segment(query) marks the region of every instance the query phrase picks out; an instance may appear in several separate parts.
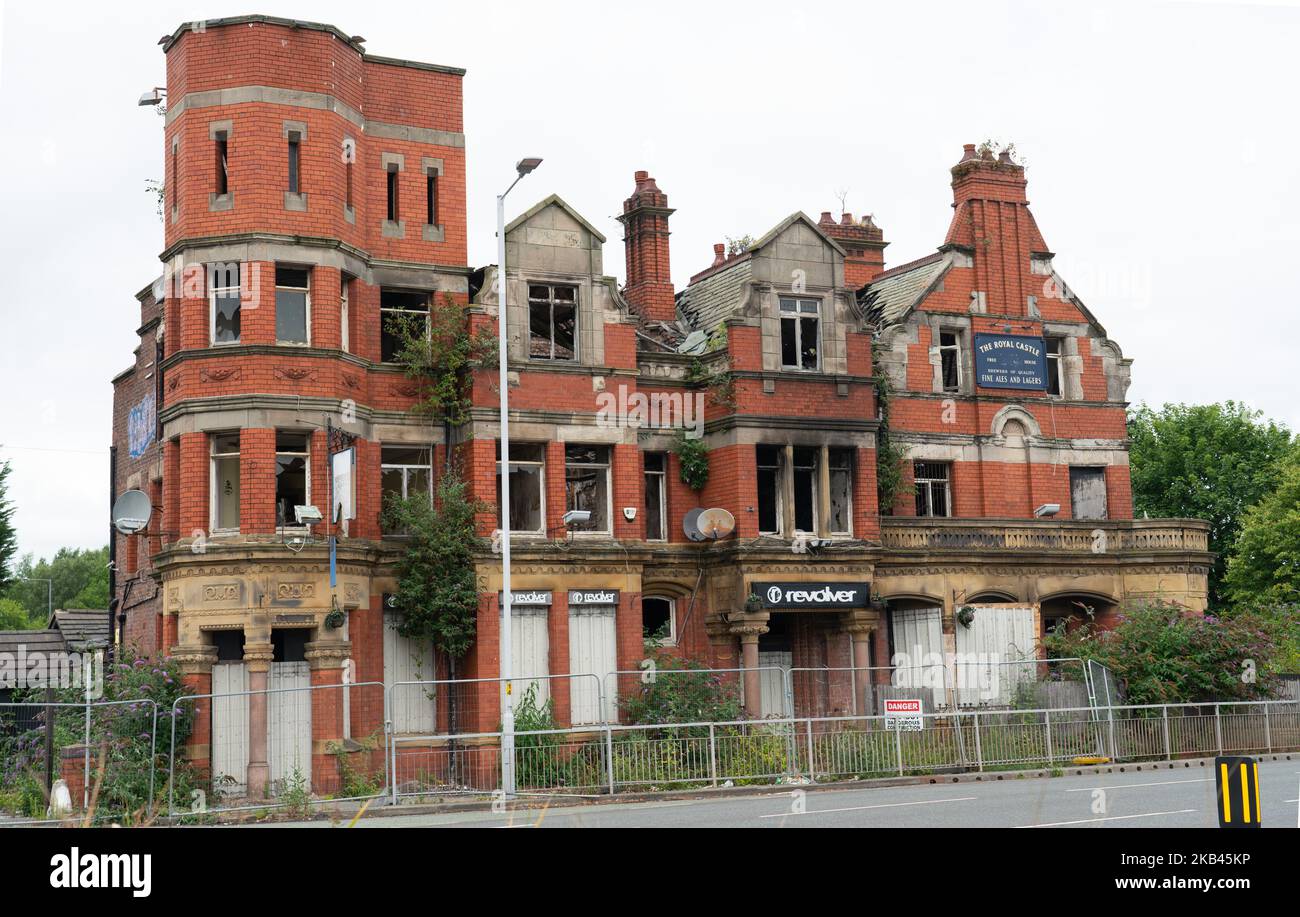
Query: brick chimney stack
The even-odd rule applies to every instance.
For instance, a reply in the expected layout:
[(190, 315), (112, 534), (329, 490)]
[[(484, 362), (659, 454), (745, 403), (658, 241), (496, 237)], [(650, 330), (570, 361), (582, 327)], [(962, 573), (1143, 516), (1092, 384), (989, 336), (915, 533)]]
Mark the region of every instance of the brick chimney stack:
[(876, 226), (871, 215), (867, 215), (857, 222), (851, 213), (844, 212), (837, 223), (829, 210), (821, 213), (818, 225), (821, 231), (841, 245), (846, 250), (845, 267), (845, 284), (855, 290), (867, 284), (884, 269), (884, 250), (888, 243), (883, 240), (883, 231)]
[(623, 205), (623, 214), (618, 218), (625, 228), (626, 283), (623, 296), (638, 310), (645, 320), (671, 323), (676, 320), (675, 300), (670, 268), (668, 219), (674, 211), (668, 207), (668, 199), (647, 171), (636, 171), (635, 176), (635, 190)]
[(990, 148), (979, 149), (973, 144), (966, 144), (960, 161), (951, 170), (955, 212), (944, 244), (966, 250), (973, 257), (976, 290), (986, 294), (987, 312), (1008, 315), (1029, 315), (1028, 297), (1041, 285), (1041, 279), (1036, 285), (1031, 275), (1031, 255), (1050, 254), (1029, 208), (1024, 167), (1016, 163), (1009, 148), (996, 155)]

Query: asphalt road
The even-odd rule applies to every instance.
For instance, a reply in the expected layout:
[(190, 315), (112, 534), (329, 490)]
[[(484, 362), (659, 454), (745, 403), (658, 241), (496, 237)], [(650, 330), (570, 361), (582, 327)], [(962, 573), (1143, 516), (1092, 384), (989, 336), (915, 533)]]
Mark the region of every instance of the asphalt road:
[[(557, 797), (548, 808), (496, 813), (485, 811), (361, 818), (357, 826), (377, 828), (418, 827), (482, 827), (486, 828), (589, 827), (1003, 827), (1032, 828), (1217, 827), (1217, 790), (1210, 766), (1094, 775), (994, 780), (970, 782), (836, 790), (615, 804), (583, 805)], [(1265, 827), (1297, 827), (1300, 823), (1300, 759), (1260, 763), (1260, 795)], [(301, 824), (329, 828), (329, 821)]]

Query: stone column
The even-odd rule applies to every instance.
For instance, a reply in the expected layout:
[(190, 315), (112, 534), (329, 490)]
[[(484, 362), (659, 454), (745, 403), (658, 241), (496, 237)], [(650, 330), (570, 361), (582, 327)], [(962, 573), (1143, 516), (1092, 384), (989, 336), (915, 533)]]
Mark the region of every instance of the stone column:
[[(325, 794), (337, 792), (341, 784), (340, 771), (333, 749), (343, 743), (345, 734), (343, 710), (344, 706), (343, 669), (345, 663), (351, 656), (351, 644), (347, 641), (327, 639), (308, 643), (305, 649), (305, 657), (311, 667), (312, 765), (312, 787), (314, 792)], [(364, 766), (358, 766), (356, 770), (366, 770)]]
[(854, 670), (854, 703), (856, 715), (867, 716), (875, 714), (871, 702), (873, 694), (872, 689), (870, 647), (871, 636), (880, 623), (879, 612), (865, 609), (855, 609), (847, 614), (844, 629), (849, 633), (852, 644), (852, 666)]
[(247, 790), (249, 799), (260, 799), (266, 796), (269, 778), (268, 749), (268, 698), (267, 693), (269, 667), (273, 659), (273, 645), (269, 642), (256, 642), (246, 637), (243, 657), (247, 672), (249, 689), (248, 706), (249, 739), (248, 744)]
[[(218, 657), (215, 646), (195, 645), (176, 645), (170, 656), (178, 663), (183, 683), (190, 694), (210, 695), (212, 690), (212, 667)], [(183, 754), (200, 773), (207, 773), (211, 760), (211, 697), (204, 696), (192, 702), (195, 713), (194, 724)]]
[(766, 612), (739, 613), (732, 616), (729, 628), (730, 633), (739, 638), (741, 647), (741, 665), (743, 669), (744, 711), (747, 718), (756, 719), (761, 718), (761, 687), (758, 656), (760, 636), (768, 632), (767, 622), (770, 615)]

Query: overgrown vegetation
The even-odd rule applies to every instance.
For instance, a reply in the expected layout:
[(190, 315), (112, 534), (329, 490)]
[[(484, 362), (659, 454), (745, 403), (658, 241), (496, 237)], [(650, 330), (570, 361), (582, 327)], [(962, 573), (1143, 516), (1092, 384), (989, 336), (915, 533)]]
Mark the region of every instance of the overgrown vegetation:
[(1225, 590), (1235, 608), (1262, 606), (1274, 609), (1276, 614), (1292, 620), (1300, 620), (1296, 613), (1300, 608), (1300, 446), (1292, 449), (1277, 470), (1280, 480), (1279, 485), (1242, 514), (1234, 552), (1228, 560), (1225, 579)]
[(687, 431), (683, 429), (678, 429), (671, 451), (679, 458), (679, 476), (682, 482), (694, 491), (701, 491), (707, 483), (709, 476), (709, 463), (707, 447), (703, 438), (691, 438), (686, 435)]
[(904, 464), (907, 458), (907, 449), (892, 439), (890, 427), (890, 415), (894, 390), (892, 381), (880, 363), (880, 344), (874, 339), (872, 343), (873, 375), (879, 412), (880, 424), (876, 439), (876, 471), (879, 510), (883, 515), (891, 515), (898, 499), (912, 492), (912, 486), (905, 477)]
[(629, 724), (644, 724), (731, 721), (742, 718), (737, 685), (724, 683), (722, 676), (691, 660), (685, 660), (668, 652), (652, 640), (646, 643), (645, 652), (652, 665), (652, 674), (619, 695), (620, 721)]
[(472, 370), (486, 366), (497, 358), (497, 339), (486, 324), (471, 331), (464, 308), (448, 295), (432, 299), (427, 317), (405, 313), (389, 313), (385, 318), (385, 329), (397, 337), (398, 343), (395, 359), (418, 388), (416, 410), (426, 416), (458, 427), (468, 421), (471, 404)]

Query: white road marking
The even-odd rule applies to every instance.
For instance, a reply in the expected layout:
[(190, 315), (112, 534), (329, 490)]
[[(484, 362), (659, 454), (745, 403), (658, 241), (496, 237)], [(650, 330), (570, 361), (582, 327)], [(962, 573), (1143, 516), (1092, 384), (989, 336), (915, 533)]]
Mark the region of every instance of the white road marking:
[(1207, 782), (1212, 782), (1212, 778), (1196, 778), (1196, 779), (1138, 783), (1113, 784), (1094, 787), (1067, 789), (1066, 793), (1083, 792), (1092, 792), (1098, 789), (1107, 790), (1134, 787), (1144, 787)]
[(887, 808), (922, 805), (939, 804), (962, 801), (972, 801), (978, 797), (957, 797), (949, 799), (942, 799), (846, 807), (800, 812), (788, 812), (757, 816), (761, 818), (781, 818), (800, 815), (816, 815), (832, 813), (858, 811)]
[(1191, 813), (1198, 810), (1192, 809), (1169, 811), (1105, 817), (1029, 825), (1014, 826), (1018, 828), (1034, 828), (1064, 826), (1079, 824), (1160, 816)]

